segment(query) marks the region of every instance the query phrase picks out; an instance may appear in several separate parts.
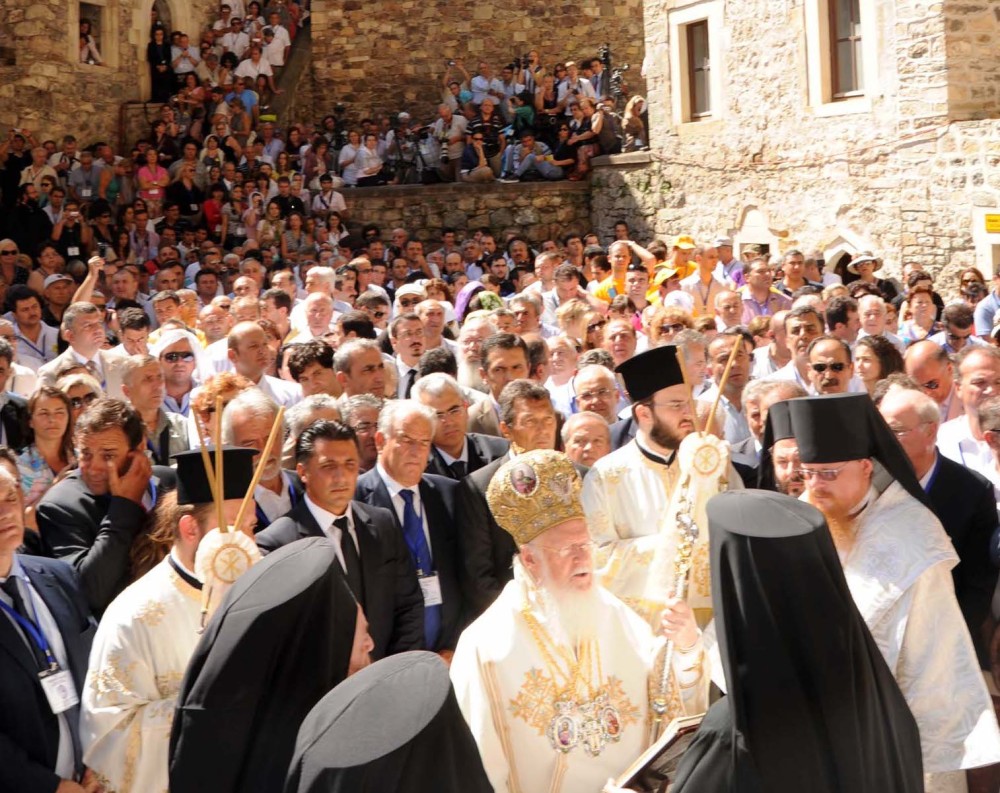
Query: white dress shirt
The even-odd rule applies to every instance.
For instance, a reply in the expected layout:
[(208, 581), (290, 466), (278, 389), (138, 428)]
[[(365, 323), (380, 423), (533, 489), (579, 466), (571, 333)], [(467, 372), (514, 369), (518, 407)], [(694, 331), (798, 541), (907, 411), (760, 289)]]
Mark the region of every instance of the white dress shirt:
[(419, 485), (409, 488), (399, 483), (390, 476), (379, 461), (376, 465), (376, 470), (389, 491), (395, 512), (401, 528), (404, 524), (404, 517), (405, 501), (399, 493), (403, 490), (410, 490), (413, 494), (413, 506), (418, 516), (421, 520), (426, 541), (433, 558), (433, 553), (426, 514), (422, 506), (419, 490)]
[(346, 566), (341, 547), (342, 530), (334, 525), (334, 521), (346, 516), (348, 521), (348, 530), (360, 557), (360, 547), (353, 518), (352, 511), (349, 507), (345, 515), (334, 515), (312, 501), (309, 496), (305, 494), (305, 502), (310, 512), (326, 536), (332, 540), (335, 547), (335, 552), (343, 570), (346, 574)]

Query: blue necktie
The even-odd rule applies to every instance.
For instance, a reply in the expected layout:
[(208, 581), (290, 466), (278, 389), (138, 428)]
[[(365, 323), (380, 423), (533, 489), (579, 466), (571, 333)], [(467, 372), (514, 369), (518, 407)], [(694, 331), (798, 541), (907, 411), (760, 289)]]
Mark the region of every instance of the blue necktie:
[[(404, 489), (399, 492), (404, 502), (403, 523), (404, 538), (410, 550), (419, 577), (429, 576), (433, 574), (433, 563), (423, 528), (423, 522), (414, 507), (412, 490)], [(427, 606), (425, 605), (425, 640), (427, 649), (432, 650), (436, 645), (441, 626), (441, 605)]]

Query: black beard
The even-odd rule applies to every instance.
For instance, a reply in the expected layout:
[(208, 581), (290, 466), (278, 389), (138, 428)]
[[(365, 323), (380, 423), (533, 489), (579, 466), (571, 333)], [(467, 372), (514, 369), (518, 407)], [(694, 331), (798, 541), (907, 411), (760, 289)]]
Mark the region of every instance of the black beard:
[(649, 436), (652, 441), (662, 448), (673, 450), (679, 448), (680, 443), (692, 431), (676, 431), (663, 422), (653, 414), (653, 425), (649, 432)]

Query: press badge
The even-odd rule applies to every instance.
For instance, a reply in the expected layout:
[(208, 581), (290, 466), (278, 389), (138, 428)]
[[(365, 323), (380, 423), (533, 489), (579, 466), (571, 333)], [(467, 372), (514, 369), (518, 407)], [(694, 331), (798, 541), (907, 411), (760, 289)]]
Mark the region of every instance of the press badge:
[(79, 247), (75, 246), (71, 246), (67, 248), (67, 255), (73, 257), (79, 256), (80, 252)]
[(422, 576), (418, 578), (422, 592), (425, 606), (435, 606), (443, 603), (439, 578), (437, 574), (426, 576)]
[(56, 667), (47, 671), (39, 673), (39, 679), (53, 714), (60, 714), (79, 704), (79, 698), (75, 689), (75, 685), (69, 672)]

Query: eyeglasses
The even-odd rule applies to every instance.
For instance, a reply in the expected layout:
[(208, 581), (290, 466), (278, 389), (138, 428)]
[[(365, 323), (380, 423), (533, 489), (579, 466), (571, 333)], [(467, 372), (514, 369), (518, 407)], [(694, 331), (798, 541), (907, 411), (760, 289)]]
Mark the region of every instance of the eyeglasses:
[(412, 300), (408, 300), (400, 299), (399, 304), (401, 308), (409, 308), (414, 307), (422, 301), (418, 299)]
[(825, 482), (831, 482), (836, 481), (840, 474), (846, 467), (849, 463), (845, 463), (838, 468), (820, 469), (806, 469), (802, 468), (796, 469), (794, 473), (804, 481), (808, 481), (815, 477)]
[(664, 324), (661, 329), (663, 331), (669, 331), (673, 333), (678, 333), (686, 329), (686, 325), (682, 323), (674, 323), (670, 324)]
[(460, 416), (463, 410), (463, 405), (455, 405), (446, 411), (438, 411), (436, 413), (438, 420), (443, 421), (443, 420), (456, 418)]
[(371, 432), (377, 428), (377, 424), (374, 422), (360, 422), (351, 425), (355, 432), (360, 433)]
[(71, 398), (70, 402), (72, 409), (79, 409), (90, 404), (98, 398), (97, 394), (91, 393), (83, 396)]
[(898, 429), (890, 427), (890, 429), (896, 437), (900, 439), (911, 432), (932, 422), (924, 421), (906, 429)]
[(825, 372), (828, 368), (837, 373), (843, 372), (846, 368), (848, 364), (841, 362), (837, 362), (833, 363), (814, 363), (810, 365), (813, 371), (821, 374)]
[(193, 352), (169, 352), (163, 354), (163, 358), (167, 363), (188, 362), (193, 361), (195, 356)]
[(963, 335), (949, 332), (946, 332), (946, 336), (949, 341), (952, 342), (962, 341), (968, 339), (972, 335), (971, 331)]
[(4, 251), (0, 251), (0, 255), (9, 256), (17, 255), (18, 251), (16, 250), (2, 250)]
[(587, 325), (587, 333), (591, 333), (604, 328), (607, 324), (607, 322), (602, 320), (598, 322)]
[(561, 559), (567, 559), (577, 555), (591, 555), (598, 545), (593, 541), (586, 541), (565, 546), (559, 548), (555, 548), (548, 546), (538, 546), (538, 547), (555, 554)]
[(579, 401), (589, 401), (595, 399), (606, 399), (616, 392), (613, 389), (606, 387), (590, 391), (580, 393), (576, 394)]

